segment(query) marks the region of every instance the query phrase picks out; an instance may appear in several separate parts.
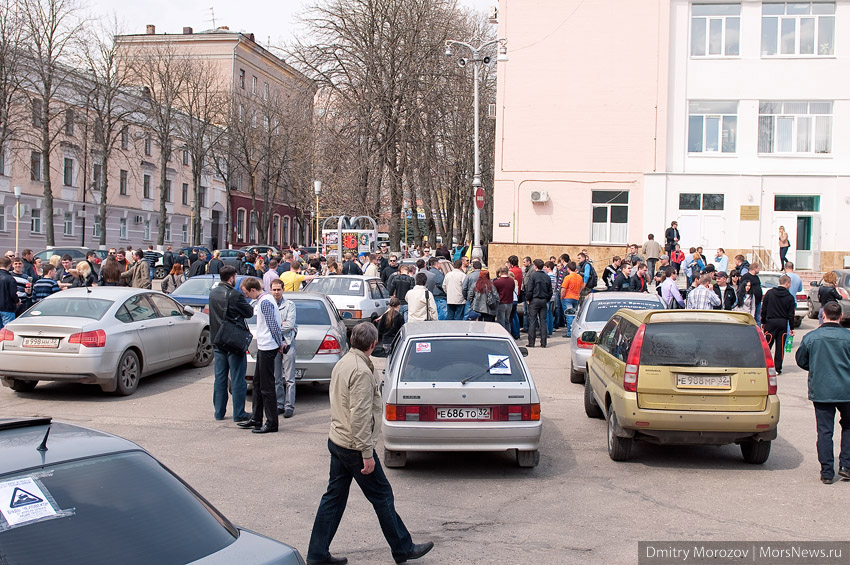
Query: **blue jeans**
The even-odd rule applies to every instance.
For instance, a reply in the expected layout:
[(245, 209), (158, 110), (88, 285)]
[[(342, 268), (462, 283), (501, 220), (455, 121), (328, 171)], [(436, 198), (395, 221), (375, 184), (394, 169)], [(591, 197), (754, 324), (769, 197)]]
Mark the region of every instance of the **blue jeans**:
[(352, 479), (356, 481), (361, 490), (376, 512), (380, 526), (394, 556), (403, 556), (413, 550), (413, 543), (409, 532), (395, 509), (392, 488), (386, 477), (377, 455), (374, 455), (375, 465), (374, 471), (367, 475), (362, 474), (363, 462), (361, 452), (341, 447), (328, 440), (328, 446), (331, 456), (329, 481), (327, 490), (322, 498), (315, 518), (307, 554), (307, 561), (322, 561), (330, 556), (329, 548), (336, 533), (347, 504)]
[(461, 304), (447, 304), (447, 320), (463, 320), (466, 304), (465, 303)]
[(554, 317), (553, 313), (555, 305), (555, 301), (549, 301), (547, 308), (547, 315), (546, 319), (547, 323), (548, 334), (552, 335), (554, 331)]
[(757, 324), (761, 325), (761, 315), (762, 303), (758, 302), (755, 306), (754, 318), (755, 318)]
[(512, 336), (516, 339), (520, 339), (520, 328), (519, 317), (517, 311), (517, 304), (518, 304), (515, 300), (512, 305), (511, 316), (511, 332)]
[(247, 363), (246, 353), (232, 353), (215, 346), (214, 351), (214, 394), (213, 398), (214, 406), (214, 417), (218, 420), (223, 420), (226, 414), (228, 395), (227, 378), (230, 373), (233, 414), (234, 421), (246, 419), (250, 416), (244, 409), (247, 391), (245, 378)]
[(528, 331), (529, 325), (529, 302), (524, 300), (524, 312), (522, 328), (524, 331)]
[(562, 304), (560, 298), (557, 296), (553, 304), (554, 308), (553, 313), (553, 328), (558, 328), (564, 326), (564, 313)]
[(150, 266), (149, 275), (149, 279), (152, 283), (154, 280), (155, 268), (154, 266)]
[(0, 311), (0, 330), (7, 324), (11, 322), (15, 319), (15, 312), (10, 312)]
[[(565, 314), (566, 337), (571, 337), (571, 327), (575, 317), (575, 312), (578, 307), (578, 300), (574, 299), (561, 299), (562, 307)], [(572, 309), (573, 310), (572, 314), (567, 313)]]
[(438, 320), (447, 320), (447, 300), (445, 296), (434, 296), (436, 304), (436, 308), (438, 313)]
[(821, 465), (821, 477), (828, 479), (833, 479), (835, 474), (834, 465), (834, 453), (833, 438), (835, 418), (835, 412), (839, 411), (840, 417), (839, 424), (842, 430), (840, 446), (839, 467), (850, 468), (850, 402), (832, 403), (826, 403), (814, 402), (817, 430), (817, 448), (818, 458)]
[(405, 324), (408, 320), (408, 304), (404, 304), (400, 305), (400, 312), (403, 317)]

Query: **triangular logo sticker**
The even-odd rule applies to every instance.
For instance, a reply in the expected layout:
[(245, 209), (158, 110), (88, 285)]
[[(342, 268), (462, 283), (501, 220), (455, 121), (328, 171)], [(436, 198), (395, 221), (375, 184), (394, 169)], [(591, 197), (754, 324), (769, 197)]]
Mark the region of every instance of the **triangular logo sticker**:
[(26, 506), (43, 502), (43, 499), (28, 492), (20, 488), (15, 488), (12, 494), (12, 498), (10, 504), (10, 509)]

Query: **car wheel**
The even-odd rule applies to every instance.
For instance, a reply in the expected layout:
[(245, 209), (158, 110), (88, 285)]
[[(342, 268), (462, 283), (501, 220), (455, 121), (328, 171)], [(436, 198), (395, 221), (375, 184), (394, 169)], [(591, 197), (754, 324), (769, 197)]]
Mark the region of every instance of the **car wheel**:
[(795, 317), (794, 320), (794, 327), (795, 329), (801, 327), (803, 318), (801, 317)]
[(166, 275), (165, 268), (161, 266), (157, 267), (155, 267), (154, 274), (154, 278), (157, 279), (161, 279), (165, 278)]
[(121, 356), (116, 373), (116, 378), (117, 382), (116, 393), (122, 396), (127, 396), (133, 394), (137, 388), (140, 376), (140, 365), (138, 357), (135, 352), (128, 350)]
[(586, 377), (584, 384), (584, 406), (587, 417), (597, 419), (603, 418), (603, 413), (593, 396), (592, 389), (589, 378)]
[(612, 406), (609, 406), (607, 420), (608, 452), (611, 459), (615, 461), (624, 461), (628, 459), (633, 441), (631, 438), (621, 438), (614, 433), (617, 426), (616, 421), (616, 416)]
[(742, 442), (740, 445), (743, 457), (746, 462), (752, 464), (762, 464), (766, 462), (769, 457), (771, 446), (771, 441), (751, 441)]
[(817, 319), (818, 317), (818, 312), (814, 311), (814, 307), (812, 302), (810, 299), (808, 302), (808, 317), (811, 319)]
[(570, 372), (570, 383), (582, 384), (585, 380), (584, 374), (575, 370), (572, 362), (571, 361)]
[(11, 389), (16, 392), (29, 392), (33, 390), (39, 382), (36, 380), (26, 380), (12, 379), (10, 385)]
[(539, 463), (539, 459), (540, 459), (538, 450), (528, 451), (517, 450), (516, 457), (518, 466), (523, 468), (527, 468), (536, 467)]
[(210, 340), (210, 333), (209, 329), (203, 329), (199, 337), (198, 344), (195, 356), (192, 362), (193, 367), (205, 367), (209, 365), (213, 358), (213, 346)]
[(384, 460), (384, 466), (392, 468), (400, 468), (406, 465), (407, 452), (403, 451), (394, 451), (385, 449), (383, 458)]

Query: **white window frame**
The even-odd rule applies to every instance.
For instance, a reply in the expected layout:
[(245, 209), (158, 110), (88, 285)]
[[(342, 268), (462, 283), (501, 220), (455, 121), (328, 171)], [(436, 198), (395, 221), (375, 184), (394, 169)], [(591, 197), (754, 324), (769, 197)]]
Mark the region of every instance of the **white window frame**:
[(166, 242), (170, 242), (172, 241), (171, 232), (171, 222), (166, 222), (165, 227), (165, 231), (164, 238)]
[(151, 175), (143, 174), (143, 191), (142, 198), (148, 200), (152, 199), (151, 179)]
[[(696, 3), (691, 5), (690, 36), (689, 46), (691, 58), (740, 57), (741, 31), (741, 3), (711, 4), (702, 4)], [(712, 25), (720, 26), (720, 52), (711, 53)], [(733, 49), (728, 49), (727, 40), (729, 36), (729, 29), (730, 23), (737, 23), (737, 28), (738, 37)], [(730, 14), (719, 14), (701, 13), (701, 12), (715, 8), (726, 7)], [(695, 45), (696, 37), (695, 32), (698, 26), (702, 27), (704, 39), (699, 45)], [(733, 13), (736, 7), (738, 13)], [(695, 47), (702, 47), (696, 50)]]
[(119, 240), (127, 240), (128, 238), (127, 223), (127, 219), (122, 217), (123, 218), (119, 218)]
[(5, 205), (1, 204), (0, 205), (0, 232), (5, 232), (6, 230), (6, 214)]
[(144, 223), (144, 235), (143, 239), (146, 241), (150, 241), (151, 239), (151, 224), (150, 220), (146, 220)]
[(258, 243), (258, 232), (257, 234), (258, 226), (258, 213), (254, 210), (249, 211), (249, 224), (248, 228), (249, 234), (249, 243)]
[(65, 212), (63, 219), (63, 235), (72, 237), (74, 234), (74, 229), (73, 212)]
[(129, 149), (129, 129), (127, 125), (123, 125), (121, 132), (121, 149)]
[[(758, 155), (832, 155), (834, 103), (830, 101), (786, 101), (764, 100), (760, 102), (758, 129)], [(791, 126), (791, 149), (782, 151), (778, 149), (779, 138), (780, 120)], [(763, 150), (767, 140), (763, 140), (763, 132), (770, 122), (770, 150)], [(827, 132), (825, 146), (818, 150), (818, 133), (825, 128)], [(808, 139), (808, 150), (800, 150), (800, 144), (806, 141), (799, 136), (804, 130)], [(818, 107), (829, 104), (829, 113), (823, 112), (826, 108)], [(806, 104), (806, 112), (801, 112), (800, 105)], [(781, 105), (781, 111), (775, 111), (775, 105)]]
[(74, 173), (74, 159), (66, 156), (63, 160), (63, 185), (67, 187), (73, 187)]
[[(40, 182), (42, 179), (42, 156), (41, 152), (35, 151), (31, 152), (30, 164), (31, 180)], [(33, 164), (38, 165), (33, 168)]]
[[(688, 129), (686, 137), (686, 147), (689, 155), (733, 155), (737, 153), (738, 101), (689, 101), (688, 122)], [(692, 118), (701, 118), (701, 150), (691, 150), (691, 138)], [(725, 151), (724, 134), (729, 135), (730, 130), (733, 137), (731, 151)], [(717, 128), (713, 135), (710, 132), (709, 122), (716, 120)], [(712, 145), (717, 149), (708, 149)], [(734, 113), (731, 111), (734, 103)]]
[(182, 164), (184, 165), (189, 165), (189, 153), (188, 148), (183, 147)]
[[(765, 58), (782, 57), (830, 57), (834, 56), (836, 36), (836, 2), (762, 2), (762, 19), (760, 43), (761, 56)], [(812, 20), (813, 32), (813, 53), (801, 53), (801, 45), (802, 37), (801, 28), (803, 20)], [(784, 22), (794, 22), (794, 53), (782, 53), (783, 26)], [(765, 33), (769, 24), (773, 28), (771, 20), (776, 20), (775, 25), (776, 43), (766, 49), (765, 42), (766, 42)], [(829, 43), (820, 43), (820, 37), (821, 27), (831, 21), (832, 31), (832, 36)], [(808, 3), (809, 9), (807, 14), (788, 14), (789, 5), (802, 5)], [(780, 5), (784, 5), (783, 13), (769, 13)], [(815, 5), (821, 5), (820, 9), (813, 9)], [(832, 10), (828, 11), (827, 6), (831, 6)], [(771, 47), (774, 53), (769, 53)]]
[(144, 142), (144, 152), (146, 156), (151, 156), (152, 154), (152, 139), (150, 135), (147, 135)]
[(291, 218), (287, 215), (282, 216), (281, 229), (281, 245), (286, 246), (291, 245)]
[(272, 236), (272, 240), (271, 244), (277, 246), (280, 240), (281, 222), (280, 215), (274, 213), (272, 220), (272, 230), (271, 228)]
[(237, 240), (242, 242), (246, 241), (245, 237), (246, 217), (247, 210), (244, 208), (237, 208), (236, 213), (236, 224)]
[(30, 211), (31, 219), (31, 233), (36, 234), (42, 234), (41, 209), (32, 208)]
[(129, 171), (125, 170), (120, 170), (119, 177), (119, 195), (124, 196), (128, 196), (129, 175)]
[(258, 80), (257, 76), (253, 75), (252, 76), (252, 94), (257, 94), (257, 88)]
[[(624, 244), (628, 242), (629, 191), (607, 190), (599, 190), (597, 191), (591, 191), (591, 233), (590, 235), (592, 243)], [(613, 231), (612, 212), (615, 207), (626, 207), (626, 223), (616, 223), (624, 227), (618, 230), (623, 232), (620, 237)], [(607, 192), (611, 193), (611, 199), (607, 202), (597, 203), (593, 203), (592, 192)], [(593, 211), (598, 208), (606, 208), (606, 219), (605, 223), (593, 221)], [(617, 203), (613, 202), (614, 197), (622, 193), (626, 194), (626, 203)], [(600, 237), (602, 228), (598, 226), (604, 225), (604, 237)]]
[(188, 243), (188, 224), (184, 222), (181, 226), (181, 233), (182, 243)]
[(94, 215), (94, 221), (92, 229), (92, 237), (99, 239), (101, 235), (100, 226), (101, 217), (98, 215)]
[(103, 177), (103, 168), (102, 164), (96, 163), (92, 167), (92, 178), (93, 186), (94, 190), (100, 191), (102, 189)]

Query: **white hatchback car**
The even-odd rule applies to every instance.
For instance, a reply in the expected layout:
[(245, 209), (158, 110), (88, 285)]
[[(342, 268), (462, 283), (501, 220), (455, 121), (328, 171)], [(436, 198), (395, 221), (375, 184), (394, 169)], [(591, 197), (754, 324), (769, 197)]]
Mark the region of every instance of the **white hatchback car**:
[(517, 464), (522, 467), (535, 467), (538, 463), (541, 432), (540, 400), (530, 372), (523, 359), (528, 350), (519, 347), (501, 325), (490, 322), (431, 321), (406, 323), (396, 338), (387, 361), (382, 389), (385, 406), (383, 419), (384, 463), (389, 467), (405, 466), (407, 451), (497, 451), (516, 450)]

